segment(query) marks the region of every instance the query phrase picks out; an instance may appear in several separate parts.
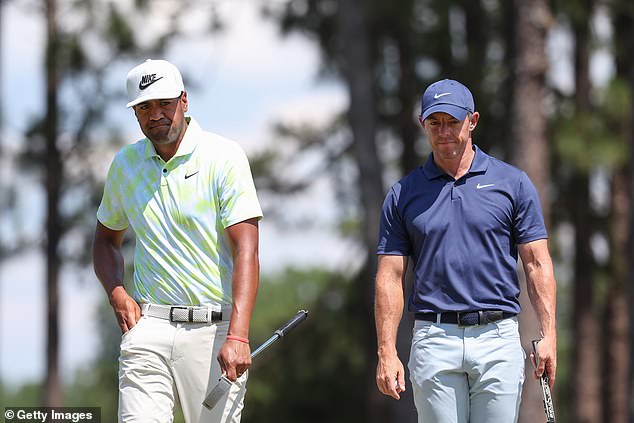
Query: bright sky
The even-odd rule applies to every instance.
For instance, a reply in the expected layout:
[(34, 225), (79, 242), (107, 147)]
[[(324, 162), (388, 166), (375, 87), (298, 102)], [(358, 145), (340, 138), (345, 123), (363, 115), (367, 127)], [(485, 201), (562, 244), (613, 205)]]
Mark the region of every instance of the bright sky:
[[(272, 23), (263, 21), (258, 14), (255, 0), (220, 2), (222, 15), (230, 17), (228, 31), (220, 36), (203, 40), (183, 40), (171, 47), (166, 57), (196, 81), (196, 89), (189, 92), (190, 112), (204, 128), (237, 141), (249, 152), (255, 152), (262, 144), (274, 142), (270, 129), (274, 121), (324, 121), (344, 108), (347, 100), (342, 87), (333, 81), (316, 81), (319, 56), (313, 45), (299, 36), (282, 38)], [(43, 378), (45, 346), (44, 260), (36, 250), (0, 264), (0, 374), (3, 380), (14, 386)], [(5, 119), (4, 146), (13, 145), (31, 117), (42, 111), (42, 76), (40, 72), (43, 40), (42, 22), (33, 10), (16, 7), (17, 2), (6, 2), (3, 11), (2, 34), (2, 85)], [(303, 232), (282, 230), (264, 220), (261, 227), (261, 261), (263, 273), (277, 271), (289, 265), (317, 264), (345, 270), (354, 247), (335, 236), (331, 224), (334, 217), (332, 191), (327, 184), (319, 182), (309, 197), (299, 199), (288, 205), (288, 212), (314, 217), (323, 222), (315, 228)], [(77, 276), (78, 270), (65, 268), (61, 279), (62, 341), (62, 374), (70, 376), (77, 367), (89, 363), (97, 349), (96, 307), (105, 294), (90, 270), (84, 271), (86, 283), (79, 283)], [(36, 184), (25, 184), (22, 178), (20, 188), (26, 195), (22, 201), (34, 234), (41, 230), (43, 211), (42, 193)], [(131, 113), (122, 106), (109, 112), (119, 119), (132, 141), (142, 136)], [(123, 90), (127, 68), (112, 69)], [(18, 166), (9, 162), (0, 176), (11, 177)], [(315, 205), (309, 198), (320, 198), (322, 212), (315, 216)], [(30, 48), (23, 48), (26, 39)]]

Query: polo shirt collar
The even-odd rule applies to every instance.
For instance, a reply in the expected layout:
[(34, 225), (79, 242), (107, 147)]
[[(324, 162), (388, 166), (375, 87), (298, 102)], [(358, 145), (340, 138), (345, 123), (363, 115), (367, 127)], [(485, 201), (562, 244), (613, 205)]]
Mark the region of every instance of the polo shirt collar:
[(473, 145), (474, 151), (475, 151), (475, 155), (468, 173), (481, 173), (486, 172), (489, 162), (489, 156), (480, 149), (477, 145)]
[[(480, 149), (477, 145), (473, 144), (473, 149), (475, 153), (471, 166), (467, 174), (485, 172), (488, 166), (489, 156)], [(422, 169), (427, 179), (432, 180), (446, 175), (445, 172), (436, 165), (433, 159), (433, 153), (430, 153), (427, 160)]]
[[(191, 117), (185, 117), (188, 124), (185, 134), (174, 156), (175, 157), (188, 155), (192, 153), (197, 145), (198, 135), (202, 130), (196, 120)], [(152, 157), (159, 156), (150, 140), (146, 138), (145, 141), (145, 148), (143, 156), (147, 159)]]

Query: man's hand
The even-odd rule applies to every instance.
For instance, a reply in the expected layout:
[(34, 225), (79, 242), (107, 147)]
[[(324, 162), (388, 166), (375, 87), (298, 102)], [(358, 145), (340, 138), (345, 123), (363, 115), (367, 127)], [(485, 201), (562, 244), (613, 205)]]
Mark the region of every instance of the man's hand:
[(123, 286), (117, 286), (112, 291), (109, 300), (123, 334), (127, 332), (135, 326), (141, 317), (141, 309), (134, 299), (126, 292)]
[(227, 376), (229, 380), (234, 381), (247, 371), (251, 364), (251, 353), (249, 344), (235, 340), (227, 339), (221, 348), (217, 358), (221, 368), (222, 374)]
[(400, 399), (400, 393), (405, 391), (404, 367), (396, 354), (391, 354), (388, 356), (380, 354), (377, 368), (376, 379), (377, 387), (383, 394), (388, 395), (398, 400)]
[(537, 357), (533, 357), (533, 362), (537, 362), (534, 373), (536, 378), (540, 378), (544, 372), (546, 372), (551, 390), (553, 389), (556, 373), (557, 362), (556, 361), (556, 342), (553, 338), (545, 337), (539, 341), (536, 346), (536, 351)]

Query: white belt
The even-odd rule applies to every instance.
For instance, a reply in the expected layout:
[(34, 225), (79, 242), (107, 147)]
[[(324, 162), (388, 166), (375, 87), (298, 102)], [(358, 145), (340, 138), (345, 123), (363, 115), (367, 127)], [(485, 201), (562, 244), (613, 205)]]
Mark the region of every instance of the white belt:
[(214, 306), (179, 306), (152, 304), (145, 303), (141, 305), (142, 315), (168, 320), (175, 322), (206, 323), (230, 320), (232, 309), (230, 305)]

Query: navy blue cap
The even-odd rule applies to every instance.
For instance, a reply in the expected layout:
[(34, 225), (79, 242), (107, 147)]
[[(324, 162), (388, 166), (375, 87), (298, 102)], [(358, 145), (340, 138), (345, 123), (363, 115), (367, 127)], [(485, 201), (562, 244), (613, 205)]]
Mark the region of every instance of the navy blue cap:
[(473, 113), (475, 109), (473, 97), (469, 89), (462, 84), (454, 80), (444, 79), (431, 84), (425, 91), (422, 97), (421, 112), (422, 121), (435, 112), (443, 112), (449, 114), (455, 118), (462, 121), (467, 115), (467, 113)]

